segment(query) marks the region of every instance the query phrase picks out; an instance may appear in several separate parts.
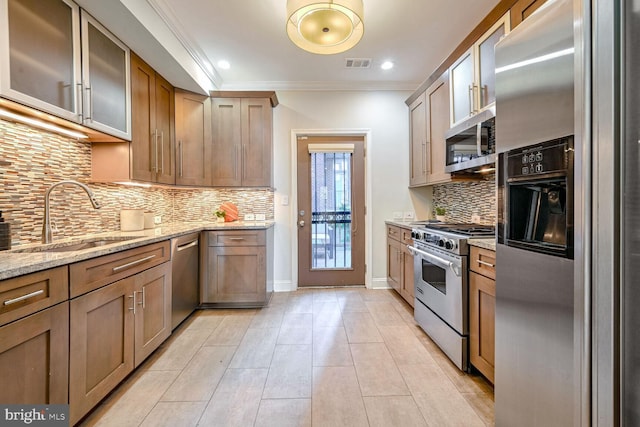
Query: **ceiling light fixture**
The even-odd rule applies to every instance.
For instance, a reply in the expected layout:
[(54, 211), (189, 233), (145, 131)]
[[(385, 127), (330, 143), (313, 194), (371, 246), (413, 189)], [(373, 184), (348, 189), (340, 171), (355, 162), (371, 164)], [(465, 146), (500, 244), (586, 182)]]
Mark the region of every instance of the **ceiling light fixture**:
[(392, 61), (386, 61), (381, 64), (381, 69), (385, 70), (389, 70), (389, 69), (393, 68), (394, 64)]
[(305, 51), (317, 54), (334, 54), (343, 52), (352, 48), (360, 41), (364, 32), (363, 13), (364, 9), (362, 0), (287, 0), (287, 33), (292, 42)]
[(0, 117), (26, 124), (43, 129), (78, 139), (85, 139), (89, 137), (82, 133), (71, 130), (52, 124), (18, 114), (2, 109), (0, 109)]
[(231, 66), (229, 62), (225, 60), (219, 60), (217, 64), (219, 68), (223, 70), (227, 70), (230, 69)]

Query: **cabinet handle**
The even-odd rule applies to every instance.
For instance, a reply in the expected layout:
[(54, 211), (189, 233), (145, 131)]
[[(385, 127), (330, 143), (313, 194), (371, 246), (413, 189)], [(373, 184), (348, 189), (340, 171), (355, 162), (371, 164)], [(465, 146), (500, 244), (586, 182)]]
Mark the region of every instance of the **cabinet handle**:
[(136, 313), (136, 293), (135, 291), (132, 293), (133, 294), (127, 297), (134, 300), (133, 301), (132, 307), (129, 308), (130, 311), (133, 311), (134, 316)]
[(92, 89), (90, 85), (88, 85), (85, 89), (85, 90), (87, 94), (88, 104), (87, 102), (89, 109), (88, 114), (85, 118), (85, 120), (93, 122), (93, 104), (92, 93)]
[(237, 181), (239, 179), (238, 172), (239, 154), (241, 147), (238, 145), (234, 151), (234, 177)]
[(83, 88), (82, 83), (77, 83), (76, 86), (77, 86), (76, 101), (76, 109), (79, 121), (79, 122), (83, 123), (83, 116), (82, 112), (83, 112), (82, 106), (83, 102)]
[(422, 163), (423, 167), (422, 171), (424, 175), (427, 172), (426, 167), (427, 161), (426, 156), (426, 142), (422, 144), (422, 158), (423, 162)]
[(156, 255), (154, 254), (128, 263), (112, 268), (112, 271), (115, 273), (120, 271), (137, 265), (148, 261), (156, 257)]
[(180, 245), (182, 246), (177, 246), (177, 251), (179, 252), (195, 246), (198, 246), (198, 239), (195, 240), (186, 244)]
[(471, 114), (475, 112), (474, 98), (473, 93), (473, 85), (469, 85), (469, 113)]
[(160, 134), (160, 152), (161, 156), (160, 165), (160, 173), (163, 174), (164, 172), (164, 144), (163, 131), (161, 131)]
[(495, 268), (495, 265), (488, 262), (483, 261), (481, 260), (477, 260), (477, 262), (478, 264), (486, 266), (491, 268)]
[(234, 241), (241, 241), (245, 240), (245, 238), (239, 237), (230, 237), (229, 240)]
[[(143, 310), (144, 309), (145, 309), (146, 304), (145, 291), (145, 287), (143, 287), (142, 290), (137, 292), (142, 294), (142, 298), (140, 302), (138, 302), (138, 305), (141, 305)], [(135, 292), (134, 293), (135, 295)]]
[(44, 293), (44, 290), (40, 289), (40, 290), (32, 292), (28, 294), (18, 297), (4, 301), (3, 305), (6, 306), (23, 301), (27, 299), (31, 298)]
[(178, 141), (180, 161), (179, 164), (179, 176), (182, 177), (183, 175), (183, 146), (182, 141)]
[(152, 136), (153, 140), (152, 147), (150, 155), (151, 155), (151, 163), (150, 168), (152, 173), (158, 172), (157, 171), (157, 129), (154, 129)]

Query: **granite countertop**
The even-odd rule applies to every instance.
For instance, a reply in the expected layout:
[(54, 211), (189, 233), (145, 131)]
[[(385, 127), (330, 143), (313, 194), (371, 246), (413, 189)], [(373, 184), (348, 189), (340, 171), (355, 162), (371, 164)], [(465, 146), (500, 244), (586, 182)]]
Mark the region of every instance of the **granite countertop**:
[(116, 241), (105, 246), (100, 246), (81, 250), (64, 252), (23, 252), (31, 249), (45, 246), (41, 244), (29, 244), (17, 246), (10, 250), (0, 252), (0, 280), (8, 279), (14, 277), (92, 258), (166, 240), (183, 235), (201, 231), (239, 229), (267, 229), (274, 226), (274, 221), (255, 222), (251, 221), (236, 221), (227, 223), (205, 222), (194, 222), (168, 223), (152, 229), (126, 232), (116, 231), (65, 238), (54, 238), (54, 243), (46, 245), (48, 247), (64, 246), (71, 242), (78, 243), (103, 238), (107, 240), (125, 237), (133, 237), (129, 240)]
[(472, 246), (476, 246), (477, 247), (494, 251), (496, 250), (496, 242), (495, 238), (471, 238), (467, 240), (467, 243)]

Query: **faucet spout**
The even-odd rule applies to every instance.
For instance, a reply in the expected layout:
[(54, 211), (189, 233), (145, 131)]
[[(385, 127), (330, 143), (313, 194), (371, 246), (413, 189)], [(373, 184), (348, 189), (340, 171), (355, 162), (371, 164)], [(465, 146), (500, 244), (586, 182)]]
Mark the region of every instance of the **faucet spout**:
[(99, 209), (101, 206), (94, 194), (88, 186), (75, 180), (63, 180), (50, 186), (45, 193), (44, 217), (43, 222), (42, 243), (52, 243), (52, 231), (50, 217), (50, 194), (53, 189), (61, 185), (76, 185), (83, 189), (87, 194), (91, 202), (94, 209)]

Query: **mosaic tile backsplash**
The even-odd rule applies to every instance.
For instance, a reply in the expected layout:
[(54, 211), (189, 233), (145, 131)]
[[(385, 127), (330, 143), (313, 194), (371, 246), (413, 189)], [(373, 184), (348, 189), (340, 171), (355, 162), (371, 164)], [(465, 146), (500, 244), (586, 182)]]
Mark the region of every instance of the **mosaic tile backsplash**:
[(497, 216), (496, 197), (495, 174), (491, 174), (485, 181), (458, 182), (436, 185), (433, 188), (433, 200), (434, 212), (431, 213), (435, 218), (435, 207), (444, 207), (446, 211), (446, 219), (451, 222), (472, 223), (477, 222), (472, 220), (472, 215), (478, 215), (480, 219), (479, 223), (487, 225), (495, 225)]
[[(40, 241), (41, 237), (44, 202), (44, 195), (49, 186), (61, 180), (72, 179), (89, 185), (102, 207), (94, 210), (85, 192), (77, 186), (64, 185), (55, 188), (50, 196), (51, 218), (54, 227), (54, 236), (72, 237), (95, 232), (120, 230), (120, 209), (131, 208), (141, 208), (161, 216), (163, 222), (182, 221), (215, 220), (215, 210), (225, 201), (237, 204), (241, 216), (250, 213), (264, 213), (267, 219), (274, 219), (274, 195), (271, 189), (182, 189), (162, 187), (145, 188), (110, 184), (95, 184), (90, 182), (91, 170), (91, 145), (55, 134), (38, 130), (28, 126), (0, 120), (0, 209), (7, 221), (11, 224), (12, 246)], [(11, 164), (3, 167), (3, 161)]]

